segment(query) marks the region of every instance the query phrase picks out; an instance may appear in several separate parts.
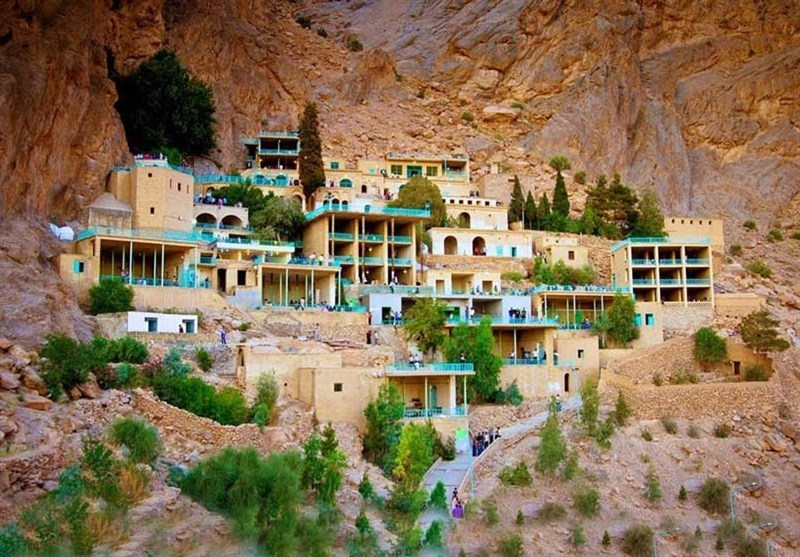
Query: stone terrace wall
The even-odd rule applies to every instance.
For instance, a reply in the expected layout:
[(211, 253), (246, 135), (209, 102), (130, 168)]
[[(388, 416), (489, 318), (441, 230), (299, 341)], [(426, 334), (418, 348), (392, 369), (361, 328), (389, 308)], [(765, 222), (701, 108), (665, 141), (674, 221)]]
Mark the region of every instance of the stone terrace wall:
[(341, 312), (325, 312), (314, 310), (298, 310), (283, 308), (265, 308), (260, 311), (252, 311), (252, 315), (260, 319), (265, 327), (274, 333), (279, 335), (298, 336), (304, 335), (311, 338), (313, 334), (314, 325), (319, 323), (322, 341), (335, 340), (346, 340), (361, 343), (366, 343), (367, 332), (369, 328), (369, 313)]
[(244, 424), (237, 426), (222, 425), (208, 418), (201, 417), (163, 402), (149, 392), (137, 388), (134, 394), (133, 404), (135, 411), (162, 431), (164, 435), (178, 434), (197, 443), (214, 452), (227, 446), (240, 447), (252, 446), (263, 453), (282, 449), (293, 444), (281, 427), (268, 427), (260, 428), (254, 424)]
[(672, 303), (668, 302), (663, 304), (663, 325), (665, 336), (669, 337), (676, 334), (692, 334), (700, 328), (711, 324), (714, 317), (714, 311), (711, 302), (697, 302), (686, 305), (682, 303)]
[(532, 264), (532, 259), (526, 258), (495, 257), (483, 256), (479, 257), (471, 256), (445, 255), (429, 255), (425, 260), (425, 264), (432, 269), (462, 270), (476, 272), (520, 272), (524, 274)]
[(622, 391), (630, 405), (634, 415), (640, 419), (658, 419), (664, 416), (689, 419), (706, 418), (727, 419), (736, 413), (757, 413), (771, 410), (777, 407), (782, 398), (778, 381), (774, 379), (766, 382), (736, 382), (657, 386), (649, 385), (637, 385), (628, 378), (604, 370), (601, 375), (600, 389), (606, 391)]
[(683, 337), (670, 340), (658, 346), (632, 350), (630, 356), (622, 356), (608, 362), (608, 371), (618, 375), (623, 376), (636, 383), (652, 383), (653, 374), (658, 373), (665, 379), (672, 375), (676, 371), (695, 371), (699, 369), (694, 359), (693, 352), (693, 337)]

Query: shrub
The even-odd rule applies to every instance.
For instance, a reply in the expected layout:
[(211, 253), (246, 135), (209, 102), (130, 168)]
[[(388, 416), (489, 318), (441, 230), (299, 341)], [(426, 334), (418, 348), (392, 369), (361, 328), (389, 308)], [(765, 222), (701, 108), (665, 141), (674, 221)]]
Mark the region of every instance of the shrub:
[(793, 232), (790, 237), (794, 240), (800, 240), (800, 230)]
[(694, 334), (694, 357), (697, 362), (706, 367), (711, 364), (724, 361), (727, 355), (727, 348), (726, 341), (717, 334), (714, 330), (709, 327), (702, 327)]
[(744, 377), (745, 381), (768, 381), (771, 375), (763, 365), (759, 364), (750, 364), (745, 368)]
[(623, 552), (633, 557), (651, 557), (653, 552), (654, 534), (653, 530), (649, 527), (644, 525), (633, 525), (626, 530), (623, 537), (622, 548)]
[(660, 501), (663, 496), (663, 492), (661, 488), (659, 478), (654, 468), (650, 466), (645, 478), (645, 496), (649, 502), (654, 503)]
[(677, 434), (678, 430), (678, 425), (674, 418), (666, 416), (661, 419), (662, 426), (667, 433), (673, 435)]
[(725, 423), (720, 423), (715, 425), (714, 432), (714, 436), (718, 438), (725, 438), (729, 437), (732, 431), (731, 426)]
[(546, 475), (553, 475), (559, 467), (566, 456), (567, 447), (560, 430), (557, 416), (552, 410), (545, 425), (540, 432), (540, 443), (537, 450), (537, 457), (535, 468), (539, 473)]
[(573, 494), (573, 500), (576, 508), (581, 515), (587, 517), (592, 517), (598, 515), (600, 508), (600, 493), (595, 489), (584, 486), (576, 489)]
[(606, 419), (597, 427), (594, 436), (599, 446), (605, 449), (608, 449), (612, 446), (610, 440), (615, 430), (616, 424), (616, 418), (613, 413), (608, 415)]
[(107, 352), (104, 339), (99, 338), (87, 344), (80, 343), (64, 334), (54, 334), (47, 336), (45, 345), (40, 350), (42, 376), (52, 396), (54, 397), (86, 381), (90, 372), (100, 376), (107, 366), (106, 356)]
[(503, 484), (517, 486), (529, 486), (532, 482), (532, 478), (525, 462), (520, 462), (514, 467), (507, 466), (502, 469), (498, 475), (498, 477)]
[(122, 279), (118, 277), (106, 277), (100, 279), (99, 284), (92, 286), (89, 290), (89, 312), (94, 315), (109, 313), (124, 312), (133, 310), (132, 302), (133, 300), (133, 289), (124, 283)]
[(509, 271), (501, 274), (501, 280), (512, 282), (516, 283), (522, 281), (524, 277), (523, 273), (516, 271)]
[(126, 336), (118, 339), (109, 341), (107, 345), (107, 353), (108, 361), (114, 363), (123, 363), (143, 364), (148, 358), (148, 350), (145, 344), (129, 336)]
[(687, 500), (688, 495), (686, 490), (684, 486), (682, 484), (678, 496), (679, 500), (683, 501)]
[(245, 399), (241, 392), (234, 387), (228, 386), (223, 388), (215, 394), (214, 401), (213, 419), (219, 423), (225, 425), (238, 425), (247, 422), (249, 413)]
[(474, 115), (469, 111), (463, 111), (461, 114), (461, 119), (465, 122), (470, 123), (474, 121)]
[(363, 475), (358, 487), (359, 493), (364, 500), (368, 500), (374, 497), (375, 495), (374, 489), (368, 476), (366, 472)]
[(424, 545), (432, 547), (440, 547), (443, 545), (442, 532), (442, 523), (438, 520), (434, 520), (429, 526), (425, 534), (424, 541)]
[(784, 240), (784, 236), (781, 230), (777, 229), (771, 229), (767, 235), (767, 240), (772, 243), (782, 241)]
[(760, 310), (749, 314), (742, 319), (740, 331), (742, 339), (747, 346), (758, 352), (782, 351), (788, 349), (790, 345), (788, 341), (780, 336), (778, 327), (779, 323), (776, 319), (772, 318), (766, 310)]
[(154, 462), (161, 452), (161, 444), (157, 430), (152, 426), (139, 418), (128, 417), (115, 422), (111, 429), (111, 438), (117, 445), (124, 445), (128, 448), (130, 457), (133, 462), (150, 464)]
[(279, 386), (274, 373), (264, 374), (259, 376), (256, 387), (256, 394), (253, 403), (253, 410), (254, 420), (257, 416), (260, 421), (255, 422), (261, 425), (268, 425), (273, 417), (274, 409), (278, 399), (279, 393)]
[(641, 432), (641, 436), (645, 441), (650, 442), (654, 439), (653, 438), (652, 434), (648, 428), (643, 428)]
[(195, 352), (195, 360), (199, 368), (206, 373), (210, 371), (214, 363), (214, 359), (210, 352), (204, 348), (198, 348)]
[(250, 323), (248, 322), (242, 322), (237, 328), (239, 331), (244, 332), (248, 331), (250, 327)]
[(542, 507), (537, 515), (537, 519), (543, 522), (547, 523), (562, 519), (566, 516), (567, 513), (564, 507), (560, 503), (547, 502)]
[(306, 29), (310, 29), (312, 24), (312, 21), (310, 17), (300, 15), (295, 18), (295, 22), (303, 28)]
[(700, 507), (712, 514), (722, 514), (728, 511), (730, 487), (727, 482), (721, 478), (711, 477), (706, 480), (703, 484), (700, 491), (699, 502)]
[(700, 432), (696, 425), (692, 424), (691, 423), (687, 429), (687, 436), (691, 438), (696, 439), (700, 437)]
[(585, 185), (586, 183), (587, 178), (587, 174), (585, 171), (581, 170), (576, 172), (575, 172), (573, 176), (573, 180), (577, 183), (581, 185)]
[(664, 382), (663, 383), (663, 378), (661, 374), (657, 372), (653, 374), (653, 384), (658, 387), (662, 386)]
[(323, 38), (327, 38), (328, 34), (324, 27), (318, 27), (316, 30), (317, 35)]
[(756, 228), (756, 224), (754, 220), (747, 220), (743, 222), (743, 227), (749, 230), (755, 230)]
[(699, 378), (696, 373), (690, 371), (686, 372), (679, 370), (674, 372), (670, 378), (670, 383), (674, 385), (691, 384), (695, 384), (699, 383)]
[(5, 524), (0, 529), (0, 555), (12, 557), (27, 555), (31, 552), (26, 539), (16, 524)]
[(153, 378), (152, 383), (155, 394), (165, 402), (193, 413), (196, 415), (210, 418), (227, 425), (238, 425), (247, 421), (248, 413), (244, 398), (238, 390), (232, 387), (224, 387), (218, 394), (213, 387), (197, 377), (190, 377), (170, 375), (164, 375)]
[(748, 264), (745, 268), (753, 275), (758, 276), (764, 278), (771, 278), (771, 271), (770, 267), (763, 262), (759, 260), (755, 260)]
[(742, 248), (741, 244), (732, 244), (729, 251), (732, 256), (741, 256), (743, 252), (743, 248)]
[(611, 539), (609, 534), (607, 530), (604, 530), (603, 536), (601, 541), (602, 545), (608, 547), (611, 543)]
[(180, 377), (185, 377), (190, 373), (191, 369), (190, 365), (183, 361), (181, 353), (179, 349), (173, 346), (168, 352), (161, 363), (162, 371), (171, 376)]
[(747, 535), (742, 535), (737, 541), (734, 548), (734, 553), (735, 557), (767, 557), (768, 553), (766, 548), (766, 544), (761, 540)]
[(424, 99), (426, 96), (426, 92), (425, 88), (420, 88), (417, 93), (417, 98)]
[(345, 45), (348, 50), (352, 52), (358, 52), (363, 50), (363, 45), (359, 39), (355, 36), (349, 36), (346, 41)]
[(440, 480), (435, 485), (435, 486), (431, 493), (429, 501), (429, 506), (445, 510), (447, 509), (447, 496), (445, 486)]
[(516, 380), (514, 380), (506, 389), (503, 394), (503, 398), (506, 404), (509, 404), (513, 406), (518, 406), (522, 404), (524, 398), (519, 388)]
[(519, 509), (515, 519), (515, 523), (518, 525), (523, 525), (525, 521), (525, 517), (521, 509)]
[(516, 533), (509, 533), (501, 538), (498, 544), (498, 552), (503, 557), (524, 557), (523, 542), (522, 537)]
[(456, 450), (454, 438), (451, 435), (442, 446), (441, 451), (441, 458), (446, 461), (451, 461), (455, 459), (456, 455)]
[(514, 108), (520, 110), (524, 110), (527, 106), (523, 103), (518, 101), (515, 101), (510, 104), (511, 108)]
[(622, 391), (619, 391), (615, 406), (614, 415), (615, 420), (618, 426), (624, 426), (631, 415), (632, 411)]
[(573, 527), (569, 540), (571, 545), (574, 547), (580, 547), (586, 544), (586, 537), (583, 529), (581, 523), (576, 523)]
[(562, 472), (562, 480), (566, 481), (570, 481), (578, 476), (581, 472), (578, 462), (578, 453), (575, 451), (571, 451), (567, 456)]
[(484, 515), (484, 520), (487, 526), (492, 526), (498, 523), (500, 519), (496, 504), (493, 500), (490, 499), (485, 501), (483, 505)]

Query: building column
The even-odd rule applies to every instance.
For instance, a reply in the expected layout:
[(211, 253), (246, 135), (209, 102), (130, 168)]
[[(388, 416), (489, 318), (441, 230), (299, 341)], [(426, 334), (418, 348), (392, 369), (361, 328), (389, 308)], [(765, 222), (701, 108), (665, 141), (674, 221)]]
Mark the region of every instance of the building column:
[(451, 414), (455, 414), (456, 406), (456, 377), (453, 373), (449, 378), (449, 406)]
[[(112, 248), (111, 255), (111, 276), (115, 276), (116, 267), (115, 266), (115, 252)], [(100, 262), (100, 274), (102, 274), (102, 257), (101, 255)]]
[(285, 296), (284, 305), (288, 306), (289, 302), (289, 273), (288, 266), (285, 270)]
[(463, 377), (463, 400), (464, 414), (466, 417), (468, 409), (467, 392), (467, 377), (465, 374)]
[(158, 249), (154, 248), (153, 257), (153, 286), (157, 286), (157, 250)]
[(128, 285), (132, 284), (133, 278), (133, 242), (132, 239), (129, 243), (129, 264)]
[(165, 256), (165, 246), (162, 242), (161, 247), (161, 272), (160, 276), (161, 280), (161, 286), (164, 286), (164, 278)]
[(428, 404), (429, 406), (428, 387), (428, 381), (427, 374), (424, 378), (424, 391), (425, 389), (424, 398), (425, 417), (429, 417), (429, 409)]
[(513, 350), (515, 357), (514, 359), (516, 364), (516, 360), (519, 356), (517, 352), (518, 348), (517, 339), (517, 330), (515, 327), (513, 330)]

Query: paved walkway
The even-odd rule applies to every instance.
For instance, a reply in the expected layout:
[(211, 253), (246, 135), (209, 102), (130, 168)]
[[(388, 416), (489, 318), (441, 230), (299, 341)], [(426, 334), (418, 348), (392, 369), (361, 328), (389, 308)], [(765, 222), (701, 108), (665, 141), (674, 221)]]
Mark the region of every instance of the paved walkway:
[[(453, 489), (460, 486), (469, 472), (470, 466), (478, 457), (472, 457), (470, 453), (459, 453), (453, 461), (440, 460), (430, 468), (423, 481), (422, 487), (430, 493), (438, 482), (442, 482), (445, 488), (448, 505), (452, 497)], [(548, 411), (543, 411), (526, 419), (501, 429), (501, 439), (510, 439), (528, 433), (544, 424), (548, 415)], [(419, 525), (425, 530), (431, 521), (441, 518), (442, 512), (427, 510), (420, 516)], [(580, 396), (576, 395), (563, 404), (562, 411), (579, 409), (581, 403)], [(495, 451), (499, 442), (494, 442), (486, 451)]]

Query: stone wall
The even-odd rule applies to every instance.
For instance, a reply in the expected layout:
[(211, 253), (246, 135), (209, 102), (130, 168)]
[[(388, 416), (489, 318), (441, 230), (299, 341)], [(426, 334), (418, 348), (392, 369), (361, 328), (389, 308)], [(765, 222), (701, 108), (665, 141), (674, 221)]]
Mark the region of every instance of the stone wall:
[(326, 312), (315, 310), (296, 310), (289, 308), (264, 308), (263, 310), (250, 312), (261, 321), (264, 326), (272, 332), (282, 336), (305, 336), (312, 339), (315, 323), (320, 325), (321, 340), (325, 341), (342, 340), (361, 343), (366, 343), (369, 327), (369, 313), (343, 312)]
[(663, 305), (663, 324), (664, 332), (666, 337), (674, 336), (676, 334), (691, 334), (701, 327), (710, 325), (714, 317), (713, 305), (709, 302), (693, 302), (685, 305), (681, 302), (665, 302)]
[(471, 256), (445, 255), (428, 255), (424, 264), (433, 269), (463, 270), (471, 272), (499, 272), (499, 273), (515, 271), (525, 273), (532, 264), (532, 260), (527, 258), (494, 257), (488, 256), (475, 257)]
[(606, 393), (611, 392), (622, 391), (631, 407), (634, 416), (640, 419), (659, 419), (665, 416), (688, 419), (705, 418), (728, 419), (736, 413), (745, 414), (764, 413), (776, 408), (782, 399), (778, 381), (774, 379), (766, 382), (735, 382), (656, 386), (650, 385), (635, 384), (628, 378), (604, 370), (601, 375), (600, 389)]
[(176, 433), (202, 446), (211, 452), (215, 452), (227, 446), (240, 447), (253, 447), (263, 453), (282, 449), (293, 444), (282, 427), (260, 427), (254, 424), (243, 424), (238, 426), (222, 425), (208, 418), (201, 417), (163, 402), (147, 391), (136, 389), (132, 403), (136, 413), (157, 427), (164, 436)]

